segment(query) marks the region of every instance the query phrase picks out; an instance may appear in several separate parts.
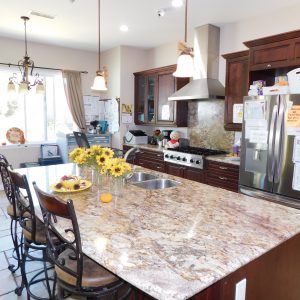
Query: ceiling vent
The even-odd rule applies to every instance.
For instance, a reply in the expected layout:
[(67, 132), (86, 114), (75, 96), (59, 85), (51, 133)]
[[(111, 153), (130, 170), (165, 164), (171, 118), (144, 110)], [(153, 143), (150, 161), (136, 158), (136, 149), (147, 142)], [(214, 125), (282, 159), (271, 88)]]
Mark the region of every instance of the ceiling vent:
[(56, 17), (53, 15), (51, 15), (37, 11), (32, 10), (30, 13), (30, 15), (36, 16), (48, 19), (53, 19)]

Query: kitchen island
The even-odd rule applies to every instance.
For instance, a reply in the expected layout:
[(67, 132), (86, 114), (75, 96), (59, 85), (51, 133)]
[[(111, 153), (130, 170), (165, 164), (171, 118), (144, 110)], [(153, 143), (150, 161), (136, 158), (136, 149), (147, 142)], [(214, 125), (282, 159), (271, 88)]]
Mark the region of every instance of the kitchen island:
[[(300, 300), (299, 276), (300, 272), (300, 211), (295, 209), (228, 191), (203, 184), (138, 167), (136, 169), (155, 174), (162, 178), (170, 178), (181, 182), (179, 186), (158, 190), (148, 190), (127, 184), (121, 197), (115, 197), (111, 203), (101, 204), (98, 200), (98, 195), (96, 187), (78, 193), (58, 194), (64, 199), (73, 198), (81, 234), (83, 251), (98, 263), (152, 297), (159, 299), (204, 299), (208, 300), (233, 299), (235, 284), (243, 278), (247, 279), (246, 300)], [(49, 192), (49, 186), (65, 174), (76, 174), (77, 168), (72, 164), (22, 169), (18, 170), (28, 175), (28, 182), (35, 180), (40, 188)], [(141, 293), (139, 299), (149, 298)]]

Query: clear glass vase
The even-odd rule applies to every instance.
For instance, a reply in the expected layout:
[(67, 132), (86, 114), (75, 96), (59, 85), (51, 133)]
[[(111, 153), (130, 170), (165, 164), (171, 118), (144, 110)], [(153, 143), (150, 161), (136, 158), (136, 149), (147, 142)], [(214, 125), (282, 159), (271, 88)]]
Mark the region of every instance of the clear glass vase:
[(80, 175), (81, 179), (86, 180), (88, 177), (88, 167), (85, 165), (77, 165), (77, 173), (79, 177)]
[(110, 182), (110, 186), (111, 194), (117, 196), (122, 196), (124, 188), (124, 178), (122, 177), (112, 177)]

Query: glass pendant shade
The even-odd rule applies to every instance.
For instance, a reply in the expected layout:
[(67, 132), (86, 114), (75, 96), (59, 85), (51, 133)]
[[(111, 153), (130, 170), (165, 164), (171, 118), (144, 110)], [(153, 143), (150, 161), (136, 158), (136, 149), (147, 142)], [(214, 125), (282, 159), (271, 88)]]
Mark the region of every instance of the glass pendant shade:
[(16, 89), (15, 85), (11, 80), (8, 84), (8, 88), (7, 89), (8, 93), (16, 93)]
[(173, 76), (178, 77), (193, 77), (194, 69), (193, 59), (191, 55), (187, 54), (182, 54), (178, 57), (177, 64), (177, 68), (175, 72), (174, 71)]
[(92, 90), (99, 91), (106, 91), (107, 89), (105, 82), (105, 80), (103, 76), (100, 74), (98, 72), (94, 80), (93, 86), (91, 88)]
[(23, 81), (23, 83), (22, 81), (19, 85), (19, 94), (27, 94), (28, 92), (28, 85), (27, 83)]
[(39, 82), (36, 87), (36, 94), (43, 95), (45, 94), (45, 90), (44, 86), (42, 82)]

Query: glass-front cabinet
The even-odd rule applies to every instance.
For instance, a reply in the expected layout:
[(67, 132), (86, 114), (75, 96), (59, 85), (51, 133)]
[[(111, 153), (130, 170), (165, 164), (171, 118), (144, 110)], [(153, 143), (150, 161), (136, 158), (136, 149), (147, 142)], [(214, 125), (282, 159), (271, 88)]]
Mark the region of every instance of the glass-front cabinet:
[(188, 110), (186, 101), (169, 101), (168, 97), (189, 82), (189, 78), (175, 78), (172, 73), (175, 71), (176, 65), (175, 65), (134, 73), (135, 79), (135, 124), (140, 125), (153, 125), (187, 127)]

